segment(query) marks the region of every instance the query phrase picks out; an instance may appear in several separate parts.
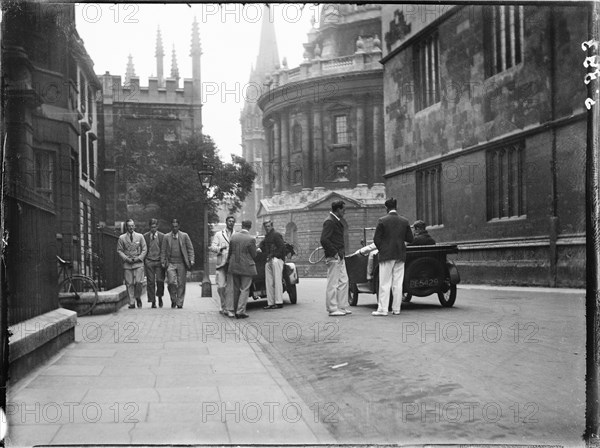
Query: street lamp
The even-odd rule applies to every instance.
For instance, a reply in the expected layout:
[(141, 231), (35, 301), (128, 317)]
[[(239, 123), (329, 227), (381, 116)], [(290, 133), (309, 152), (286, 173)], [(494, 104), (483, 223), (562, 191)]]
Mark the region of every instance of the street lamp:
[(209, 244), (208, 237), (208, 191), (211, 185), (212, 177), (214, 173), (214, 167), (209, 164), (203, 164), (201, 170), (198, 171), (198, 176), (204, 191), (203, 190), (204, 227), (203, 250), (203, 268), (202, 291), (202, 297), (212, 297), (212, 289), (209, 274), (208, 250)]

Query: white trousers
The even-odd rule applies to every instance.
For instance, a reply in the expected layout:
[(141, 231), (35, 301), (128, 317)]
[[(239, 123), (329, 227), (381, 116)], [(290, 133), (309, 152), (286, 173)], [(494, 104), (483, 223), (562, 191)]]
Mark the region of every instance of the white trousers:
[(327, 271), (326, 302), (326, 308), (329, 313), (348, 308), (348, 278), (344, 258), (337, 257), (326, 257)]
[(378, 311), (388, 313), (389, 301), (390, 289), (393, 296), (392, 310), (395, 312), (400, 312), (402, 297), (402, 289), (404, 274), (405, 262), (397, 260), (379, 261), (379, 284), (378, 307)]
[(268, 305), (283, 304), (283, 291), (282, 274), (284, 265), (284, 261), (273, 256), (265, 265), (265, 279)]

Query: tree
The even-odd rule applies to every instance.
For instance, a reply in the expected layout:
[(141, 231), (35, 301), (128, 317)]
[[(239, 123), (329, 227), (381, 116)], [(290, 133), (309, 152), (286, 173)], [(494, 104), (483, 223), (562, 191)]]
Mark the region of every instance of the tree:
[[(244, 158), (232, 154), (231, 162), (222, 161), (214, 141), (208, 135), (198, 135), (183, 143), (173, 145), (161, 160), (147, 168), (146, 180), (138, 187), (141, 205), (156, 204), (158, 207), (157, 218), (170, 225), (172, 218), (177, 218), (183, 231), (189, 233), (196, 252), (197, 266), (202, 258), (203, 226), (203, 206), (208, 206), (208, 222), (218, 222), (217, 210), (221, 202), (227, 199), (230, 204), (230, 212), (234, 213), (241, 208), (242, 203), (251, 190), (256, 173)], [(205, 165), (211, 165), (214, 169), (211, 187), (207, 192), (201, 185), (197, 173)]]

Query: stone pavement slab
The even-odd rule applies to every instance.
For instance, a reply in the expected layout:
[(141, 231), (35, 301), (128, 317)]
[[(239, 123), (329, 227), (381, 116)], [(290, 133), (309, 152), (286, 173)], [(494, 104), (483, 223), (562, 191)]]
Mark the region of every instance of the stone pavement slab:
[(235, 321), (218, 314), (217, 298), (202, 298), (199, 283), (189, 283), (183, 309), (150, 309), (145, 300), (143, 309), (123, 308), (117, 313), (79, 318), (75, 329), (76, 341), (45, 365), (17, 383), (10, 385), (6, 446), (28, 446), (35, 444), (194, 444), (312, 443), (332, 443), (333, 439), (320, 423), (314, 423), (310, 408), (304, 403), (263, 353), (258, 345), (245, 339)]

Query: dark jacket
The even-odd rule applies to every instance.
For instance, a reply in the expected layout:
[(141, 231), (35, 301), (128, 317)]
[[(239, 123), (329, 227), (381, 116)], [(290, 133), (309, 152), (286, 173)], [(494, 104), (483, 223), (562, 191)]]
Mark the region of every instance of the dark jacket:
[(334, 257), (336, 254), (343, 258), (345, 254), (344, 233), (344, 227), (343, 222), (336, 217), (330, 214), (323, 224), (320, 242), (324, 250), (325, 257)]
[(414, 238), (413, 242), (410, 244), (411, 246), (424, 245), (435, 245), (436, 243), (434, 239), (428, 234), (427, 230), (424, 230), (419, 232), (415, 231)]
[(280, 259), (285, 260), (285, 246), (283, 238), (281, 234), (272, 229), (264, 238), (260, 243), (259, 247), (264, 255), (269, 259), (275, 257)]
[(406, 261), (406, 251), (405, 242), (413, 242), (413, 235), (408, 220), (401, 216), (399, 216), (397, 212), (393, 211), (379, 219), (373, 240), (379, 251), (379, 261), (395, 260)]

